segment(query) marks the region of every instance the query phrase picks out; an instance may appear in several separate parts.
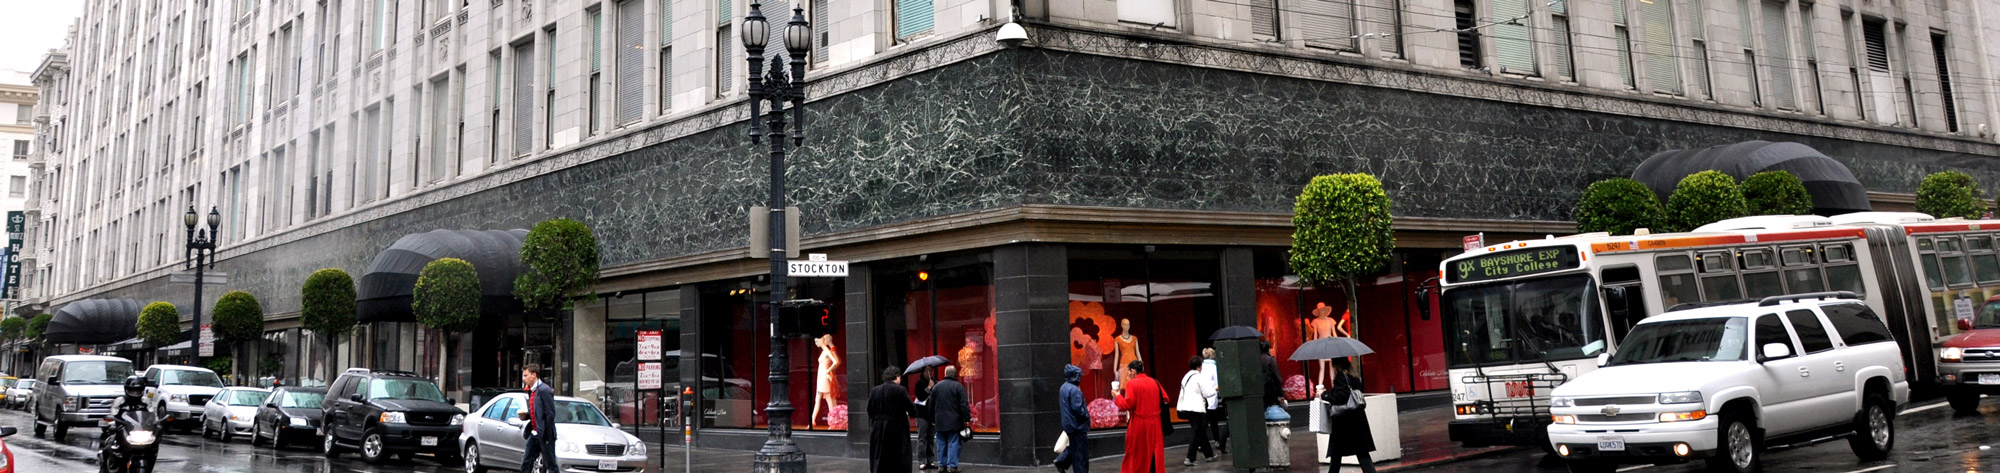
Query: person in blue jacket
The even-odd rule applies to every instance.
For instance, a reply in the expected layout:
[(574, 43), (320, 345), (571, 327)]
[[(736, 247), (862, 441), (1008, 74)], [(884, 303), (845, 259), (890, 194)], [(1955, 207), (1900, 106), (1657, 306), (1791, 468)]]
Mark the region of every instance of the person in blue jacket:
[(1084, 395), (1079, 385), (1083, 373), (1081, 368), (1071, 364), (1064, 367), (1065, 383), (1060, 387), (1059, 406), (1063, 431), (1069, 436), (1069, 447), (1054, 461), (1059, 471), (1082, 473), (1089, 473), (1088, 435), (1090, 428), (1090, 420)]

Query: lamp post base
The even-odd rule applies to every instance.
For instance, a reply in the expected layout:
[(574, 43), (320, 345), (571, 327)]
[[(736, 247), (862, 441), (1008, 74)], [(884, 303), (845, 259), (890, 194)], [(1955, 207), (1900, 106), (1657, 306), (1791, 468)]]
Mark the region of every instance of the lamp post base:
[(806, 473), (806, 459), (805, 454), (797, 449), (795, 445), (786, 445), (788, 451), (768, 452), (761, 450), (754, 455), (753, 469), (754, 473)]

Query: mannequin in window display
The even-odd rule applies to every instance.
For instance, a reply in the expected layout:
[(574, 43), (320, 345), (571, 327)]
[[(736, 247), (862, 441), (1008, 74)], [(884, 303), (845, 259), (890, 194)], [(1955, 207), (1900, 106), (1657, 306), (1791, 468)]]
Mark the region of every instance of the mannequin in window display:
[(982, 340), (982, 334), (975, 332), (967, 332), (965, 336), (965, 343), (958, 353), (957, 358), (957, 363), (960, 368), (959, 377), (965, 380), (969, 384), (971, 379), (981, 376), (979, 358), (983, 351)]
[(1128, 365), (1133, 361), (1143, 361), (1136, 338), (1131, 331), (1131, 323), (1129, 319), (1119, 319), (1120, 333), (1115, 339), (1114, 361), (1113, 365), (1117, 371), (1117, 379), (1122, 382), (1127, 381), (1131, 373)]
[[(1331, 315), (1333, 308), (1321, 302), (1311, 312), (1313, 318), (1309, 321), (1307, 337), (1308, 341), (1324, 338), (1342, 336), (1344, 320), (1335, 318)], [(1331, 360), (1317, 360), (1313, 362), (1316, 369), (1311, 384), (1322, 386), (1331, 385), (1334, 380), (1331, 370)]]
[[(831, 333), (815, 339), (815, 345), (821, 349), (817, 362), (816, 391), (812, 416), (808, 426), (818, 425), (823, 404), (830, 413), (841, 403), (837, 390), (840, 384), (836, 378), (836, 373), (841, 364)], [(833, 423), (829, 420), (829, 427)]]

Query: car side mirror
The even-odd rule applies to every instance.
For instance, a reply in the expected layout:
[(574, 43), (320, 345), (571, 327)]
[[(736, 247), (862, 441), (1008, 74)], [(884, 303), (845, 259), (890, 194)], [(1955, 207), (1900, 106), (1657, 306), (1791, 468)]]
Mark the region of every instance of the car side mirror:
[(1964, 319), (1958, 319), (1957, 322), (1957, 328), (1962, 331), (1968, 330), (1972, 330), (1974, 327), (1972, 321)]
[(615, 430), (621, 428), (621, 424), (617, 423), (613, 422), (615, 423), (611, 423), (611, 427)]
[(444, 403), (449, 404), (456, 404), (455, 400), (452, 398), (445, 398)]
[(45, 384), (52, 386), (60, 385), (59, 379), (55, 377), (51, 377), (46, 380)]
[(14, 435), (18, 433), (18, 429), (15, 427), (8, 426), (10, 427), (0, 427), (0, 437), (8, 437)]
[(1765, 360), (1773, 360), (1787, 358), (1792, 355), (1791, 351), (1788, 345), (1781, 343), (1768, 343), (1762, 346), (1761, 352)]
[(358, 392), (350, 395), (349, 399), (354, 402), (364, 402), (364, 397), (362, 393)]
[(1431, 320), (1432, 316), (1430, 308), (1431, 292), (1430, 287), (1422, 287), (1417, 292), (1417, 305), (1421, 320), (1427, 321)]
[(1611, 357), (1609, 353), (1602, 353), (1597, 355), (1596, 360), (1596, 367), (1602, 367), (1607, 366), (1609, 362)]

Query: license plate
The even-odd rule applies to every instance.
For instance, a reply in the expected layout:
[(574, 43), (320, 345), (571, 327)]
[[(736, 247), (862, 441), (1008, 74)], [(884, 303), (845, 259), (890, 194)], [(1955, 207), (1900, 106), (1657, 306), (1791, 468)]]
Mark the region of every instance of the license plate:
[(436, 446), (438, 443), (438, 437), (427, 436), (421, 438), (420, 441), (421, 446)]
[(1625, 442), (1622, 436), (1598, 436), (1597, 449), (1603, 452), (1621, 452), (1626, 450)]
[(1992, 373), (1983, 373), (1978, 375), (1978, 384), (1989, 385), (2000, 384), (2000, 374)]
[(598, 469), (601, 471), (614, 471), (618, 469), (618, 462), (614, 460), (600, 460), (598, 463)]

